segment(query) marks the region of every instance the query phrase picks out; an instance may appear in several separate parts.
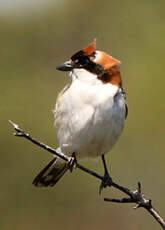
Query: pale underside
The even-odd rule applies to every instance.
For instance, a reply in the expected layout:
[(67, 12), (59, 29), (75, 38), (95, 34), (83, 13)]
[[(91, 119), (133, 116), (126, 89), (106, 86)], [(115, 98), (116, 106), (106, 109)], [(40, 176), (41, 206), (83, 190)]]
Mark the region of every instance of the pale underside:
[(106, 153), (111, 150), (111, 149), (121, 135), (124, 126), (125, 116), (125, 99), (118, 87), (109, 83), (105, 84), (98, 80), (96, 75), (92, 74), (85, 70), (80, 69), (76, 69), (71, 72), (72, 83), (68, 86), (59, 94), (54, 112), (55, 120), (55, 125), (60, 148), (64, 154), (70, 155), (74, 152), (78, 158), (89, 157), (96, 157)]

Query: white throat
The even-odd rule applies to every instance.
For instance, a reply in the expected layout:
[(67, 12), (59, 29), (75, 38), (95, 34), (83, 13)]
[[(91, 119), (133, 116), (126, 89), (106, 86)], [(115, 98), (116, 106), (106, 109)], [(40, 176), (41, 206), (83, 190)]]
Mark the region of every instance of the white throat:
[(80, 81), (89, 85), (95, 85), (102, 84), (102, 82), (98, 79), (96, 74), (91, 73), (88, 71), (84, 69), (74, 69), (70, 74), (70, 75), (72, 79), (73, 82), (76, 78), (77, 79)]

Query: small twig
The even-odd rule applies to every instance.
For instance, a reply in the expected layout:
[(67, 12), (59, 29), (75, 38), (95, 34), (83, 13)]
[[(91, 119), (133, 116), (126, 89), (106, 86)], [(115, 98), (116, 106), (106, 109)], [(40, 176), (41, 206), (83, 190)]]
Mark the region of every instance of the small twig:
[[(135, 203), (137, 204), (135, 208), (136, 209), (142, 207), (146, 209), (155, 219), (161, 226), (163, 230), (164, 229), (165, 230), (165, 223), (162, 217), (156, 212), (151, 203), (151, 200), (147, 200), (144, 196), (144, 194), (142, 193), (140, 181), (138, 184), (138, 188), (134, 191), (131, 190), (118, 184), (113, 181), (108, 185), (109, 187), (111, 186), (121, 191), (129, 196), (130, 197), (120, 199), (108, 198), (104, 198), (105, 201), (119, 203)], [(29, 140), (35, 144), (46, 150), (51, 153), (57, 156), (65, 161), (69, 161), (70, 159), (69, 157), (63, 154), (58, 152), (54, 149), (37, 140), (32, 137), (27, 133), (26, 133), (21, 129), (20, 129), (18, 125), (13, 122), (9, 120), (10, 123), (14, 128), (16, 132), (16, 133), (13, 134), (16, 136), (23, 137)], [(95, 172), (91, 170), (86, 168), (78, 163), (77, 162), (76, 167), (89, 174), (97, 178), (102, 181), (104, 177)]]

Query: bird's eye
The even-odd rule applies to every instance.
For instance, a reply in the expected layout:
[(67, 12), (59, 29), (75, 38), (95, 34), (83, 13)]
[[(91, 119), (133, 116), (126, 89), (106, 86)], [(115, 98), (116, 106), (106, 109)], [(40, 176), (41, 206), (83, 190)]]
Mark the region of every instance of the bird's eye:
[(77, 59), (73, 61), (76, 63), (78, 63), (80, 61)]
[(82, 66), (87, 65), (89, 60), (87, 57), (81, 56), (83, 57), (80, 57), (77, 63), (81, 65)]

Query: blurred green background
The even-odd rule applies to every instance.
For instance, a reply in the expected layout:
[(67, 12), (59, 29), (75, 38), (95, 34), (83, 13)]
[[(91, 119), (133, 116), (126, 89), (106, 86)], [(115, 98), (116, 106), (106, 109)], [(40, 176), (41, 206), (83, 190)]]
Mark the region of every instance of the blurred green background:
[[(1, 156), (0, 165), (1, 186), (0, 193), (0, 229), (6, 230), (23, 229), (38, 229), (42, 230), (49, 229), (69, 230), (74, 229), (87, 229), (140, 230), (151, 229), (157, 230), (161, 228), (150, 215), (143, 209), (133, 210), (133, 205), (110, 204), (103, 201), (103, 197), (120, 197), (124, 195), (112, 189), (105, 189), (100, 197), (98, 193), (98, 187), (100, 182), (76, 169), (73, 174), (68, 173), (53, 189), (38, 189), (32, 186), (32, 180), (40, 170), (53, 157), (49, 153), (23, 139), (12, 136), (13, 130), (7, 121), (10, 119), (17, 123), (36, 138), (54, 147), (58, 146), (53, 125), (54, 120), (52, 112), (58, 93), (70, 80), (67, 74), (56, 71), (56, 65), (68, 59), (71, 55), (85, 46), (95, 38), (97, 38), (97, 48), (106, 51), (122, 61), (121, 70), (126, 91), (129, 111), (125, 129), (120, 140), (112, 151), (111, 155), (107, 155), (108, 165), (111, 169), (111, 174), (115, 181), (132, 189), (136, 188), (138, 180), (142, 183), (144, 192), (147, 198), (151, 198), (156, 209), (165, 217), (165, 149), (165, 79), (164, 75), (165, 53), (165, 4), (164, 0), (151, 1), (147, 0), (134, 1), (130, 0), (92, 1), (69, 0), (39, 1), (18, 0), (8, 1), (0, 0), (0, 112), (1, 116), (0, 123), (1, 130), (0, 135)], [(103, 171), (101, 161), (84, 160), (83, 164), (101, 173)]]

